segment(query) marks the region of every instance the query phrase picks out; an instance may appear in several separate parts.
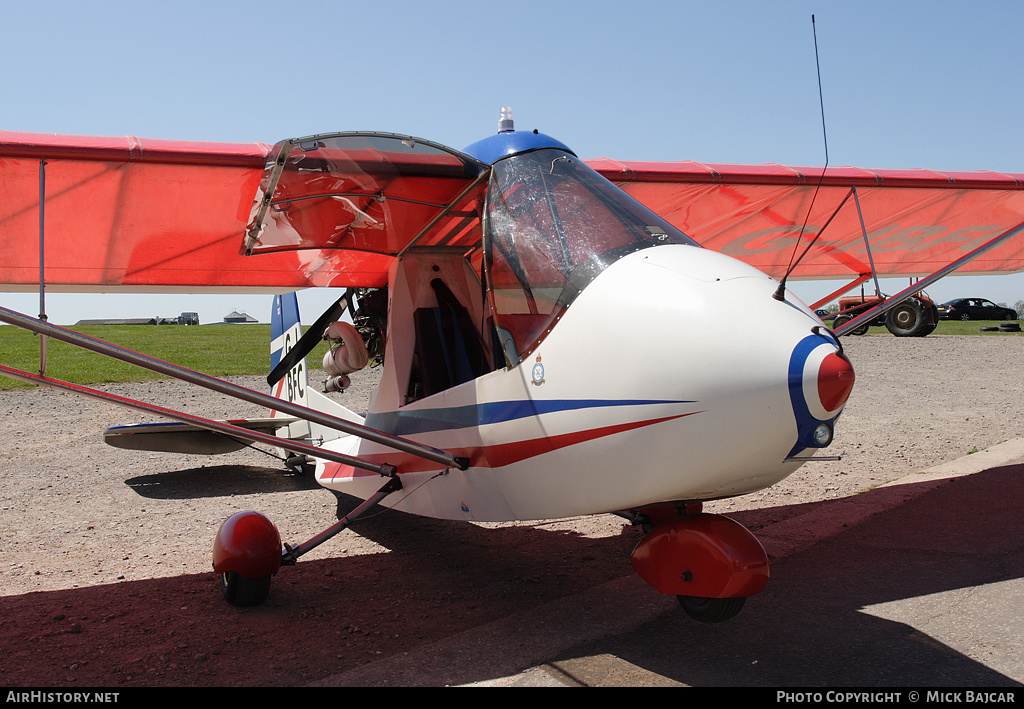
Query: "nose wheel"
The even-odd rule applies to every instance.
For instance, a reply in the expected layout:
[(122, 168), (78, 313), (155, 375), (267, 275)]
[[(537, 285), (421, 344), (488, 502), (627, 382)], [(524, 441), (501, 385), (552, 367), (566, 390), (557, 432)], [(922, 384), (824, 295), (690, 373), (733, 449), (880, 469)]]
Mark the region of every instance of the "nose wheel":
[[(661, 593), (675, 595), (681, 607), (692, 618), (700, 622), (715, 623), (732, 619), (744, 606), (746, 598), (762, 591), (769, 577), (767, 556), (762, 546), (746, 528), (727, 517), (711, 514), (684, 514), (680, 516), (657, 523), (632, 552), (631, 563), (639, 575)], [(646, 514), (653, 521), (657, 521), (658, 514)]]
[(713, 598), (678, 595), (677, 600), (684, 611), (692, 618), (700, 622), (711, 623), (724, 622), (736, 616), (742, 609), (745, 603), (746, 597)]

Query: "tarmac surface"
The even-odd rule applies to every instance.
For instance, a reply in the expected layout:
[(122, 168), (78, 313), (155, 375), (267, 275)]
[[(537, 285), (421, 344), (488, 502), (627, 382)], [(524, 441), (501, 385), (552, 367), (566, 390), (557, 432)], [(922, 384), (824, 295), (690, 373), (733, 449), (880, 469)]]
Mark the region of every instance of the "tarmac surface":
[(815, 505), (808, 512), (757, 532), (772, 562), (770, 584), (732, 620), (718, 624), (697, 623), (684, 614), (673, 597), (659, 595), (636, 576), (631, 576), (408, 652), (399, 663), (394, 657), (327, 678), (316, 686), (507, 686), (902, 687), (1017, 688), (1024, 683), (1024, 534), (1020, 504), (1024, 497), (1024, 439), (1017, 439), (854, 496)]

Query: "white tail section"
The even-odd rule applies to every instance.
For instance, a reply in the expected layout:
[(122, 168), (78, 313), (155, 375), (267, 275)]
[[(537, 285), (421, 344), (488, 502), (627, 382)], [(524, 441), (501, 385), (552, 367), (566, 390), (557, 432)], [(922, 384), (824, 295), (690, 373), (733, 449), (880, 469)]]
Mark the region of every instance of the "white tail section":
[[(273, 386), (273, 396), (354, 422), (363, 423), (363, 417), (311, 388), (307, 358), (303, 358)], [(302, 335), (296, 293), (291, 293), (281, 296), (275, 296), (271, 319), (271, 369), (298, 343)], [(349, 435), (319, 425), (300, 420), (279, 429), (277, 436), (317, 445)], [(278, 417), (283, 415), (275, 411), (271, 416)]]

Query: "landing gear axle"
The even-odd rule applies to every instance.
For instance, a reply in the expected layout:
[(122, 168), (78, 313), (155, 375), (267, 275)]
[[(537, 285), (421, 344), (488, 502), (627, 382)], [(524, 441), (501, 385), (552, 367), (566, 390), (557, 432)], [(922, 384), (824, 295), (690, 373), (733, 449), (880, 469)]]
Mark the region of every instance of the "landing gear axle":
[(214, 571), (221, 575), (222, 595), (230, 604), (241, 607), (261, 604), (268, 598), (271, 580), (281, 567), (294, 565), (300, 557), (345, 529), (356, 519), (375, 507), (386, 497), (402, 487), (398, 477), (392, 477), (381, 489), (338, 522), (306, 542), (295, 546), (282, 545), (277, 528), (268, 518), (258, 512), (248, 511), (235, 514), (221, 526), (214, 543)]

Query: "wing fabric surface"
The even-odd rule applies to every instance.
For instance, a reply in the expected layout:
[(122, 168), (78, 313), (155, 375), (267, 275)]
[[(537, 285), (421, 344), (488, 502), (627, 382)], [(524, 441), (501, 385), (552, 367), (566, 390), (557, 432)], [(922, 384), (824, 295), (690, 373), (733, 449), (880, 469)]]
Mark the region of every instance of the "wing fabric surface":
[[(845, 278), (871, 272), (856, 202), (860, 203), (877, 273), (881, 277), (927, 275), (947, 265), (991, 239), (1024, 222), (1024, 175), (986, 172), (939, 173), (922, 170), (865, 170), (851, 167), (829, 168), (809, 216), (808, 212), (822, 169), (777, 166), (709, 165), (690, 162), (667, 163), (619, 162), (598, 158), (587, 163), (705, 247), (734, 256), (777, 278), (784, 275), (797, 244), (802, 251), (856, 186), (857, 200), (849, 198), (790, 277), (801, 279)], [(959, 274), (1009, 273), (1024, 270), (1024, 240), (1012, 238), (969, 263)], [(805, 218), (808, 224), (802, 238), (800, 232)]]
[[(0, 276), (0, 282), (9, 290), (36, 290), (39, 282), (39, 222), (40, 160), (45, 161), (45, 278), (49, 290), (74, 292), (135, 291), (279, 292), (314, 286), (331, 286), (340, 275), (331, 260), (318, 253), (281, 253), (254, 259), (240, 255), (242, 240), (269, 151), (267, 145), (200, 143), (142, 139), (44, 135), (0, 131)], [(345, 281), (370, 286), (385, 283), (387, 263), (372, 263), (365, 269), (343, 264)]]
[(449, 148), (410, 137), (387, 134), (346, 133), (283, 141), (275, 146), (269, 164), (276, 166), (264, 175), (251, 222), (247, 228), (246, 251), (256, 253), (312, 249), (344, 250), (348, 261), (383, 255), (396, 256), (412, 245), (472, 250), (480, 245), (480, 207), (488, 166)]
[[(39, 219), (40, 163), (45, 160), (45, 279), (52, 291), (282, 291), (310, 287), (371, 287), (384, 285), (393, 260), (411, 246), (460, 249), (471, 255), (480, 253), (480, 208), (489, 167), (453, 149), (404, 136), (376, 133), (338, 133), (286, 141), (275, 146), (29, 134), (0, 131), (0, 283), (6, 290), (36, 290), (39, 282)], [(1024, 221), (1024, 175), (829, 168), (810, 214), (806, 214), (820, 176), (819, 168), (628, 162), (597, 159), (587, 163), (706, 247), (735, 256), (778, 278), (784, 274), (798, 244), (801, 249), (847, 200), (791, 277), (808, 279), (847, 278), (871, 271), (856, 204), (860, 205), (879, 277), (928, 275)], [(1024, 240), (1012, 238), (972, 261), (961, 273), (1006, 273), (1024, 270)]]

